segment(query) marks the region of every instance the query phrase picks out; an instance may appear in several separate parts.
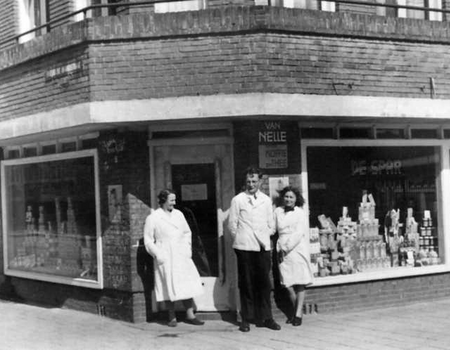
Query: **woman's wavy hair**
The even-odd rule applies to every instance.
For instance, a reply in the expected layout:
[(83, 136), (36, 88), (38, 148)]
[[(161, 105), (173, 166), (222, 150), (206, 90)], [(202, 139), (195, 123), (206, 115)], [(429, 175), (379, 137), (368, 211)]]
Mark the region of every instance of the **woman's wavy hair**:
[(292, 192), (295, 194), (296, 198), (295, 206), (302, 207), (305, 203), (305, 201), (298, 188), (291, 186), (285, 186), (279, 193), (279, 197), (281, 205), (282, 205), (284, 196), (287, 192)]
[(158, 203), (161, 207), (166, 202), (170, 194), (176, 194), (173, 190), (169, 189), (164, 189), (160, 191), (157, 197), (158, 199)]

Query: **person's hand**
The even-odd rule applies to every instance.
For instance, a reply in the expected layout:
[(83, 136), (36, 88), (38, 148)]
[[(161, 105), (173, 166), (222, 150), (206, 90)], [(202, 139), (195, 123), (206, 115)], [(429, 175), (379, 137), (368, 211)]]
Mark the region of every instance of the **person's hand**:
[(278, 263), (282, 263), (286, 254), (283, 250), (280, 250), (278, 253)]

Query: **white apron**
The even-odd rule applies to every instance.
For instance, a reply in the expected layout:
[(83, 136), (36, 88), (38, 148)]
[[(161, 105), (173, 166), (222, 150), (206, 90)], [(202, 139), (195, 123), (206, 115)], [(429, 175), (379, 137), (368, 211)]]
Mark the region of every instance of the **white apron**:
[(277, 251), (279, 254), (282, 250), (285, 253), (283, 259), (279, 264), (280, 278), (280, 282), (286, 287), (290, 287), (294, 285), (309, 285), (313, 283), (313, 274), (310, 261), (309, 246), (309, 229), (307, 225), (306, 217), (303, 209), (296, 207), (291, 211), (285, 213), (283, 207), (278, 207), (275, 211), (276, 228), (278, 232), (279, 236), (277, 243)]
[(147, 217), (144, 230), (144, 241), (146, 249), (154, 258), (155, 290), (156, 301), (172, 301), (190, 299), (203, 293), (203, 289), (201, 279), (192, 259), (191, 236), (191, 231), (183, 214), (178, 210), (174, 209), (170, 214), (159, 208)]

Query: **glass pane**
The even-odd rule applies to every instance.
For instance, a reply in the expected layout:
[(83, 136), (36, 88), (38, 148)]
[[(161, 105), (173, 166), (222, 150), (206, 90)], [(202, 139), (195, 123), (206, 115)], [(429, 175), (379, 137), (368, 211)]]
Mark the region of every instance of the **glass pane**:
[(218, 250), (217, 208), (216, 201), (215, 170), (214, 164), (184, 164), (182, 165), (172, 165), (172, 182), (174, 191), (177, 193), (177, 208), (183, 212), (190, 227), (192, 232), (192, 258), (201, 276), (218, 276), (218, 261), (219, 257)]
[(82, 158), (49, 161), (38, 163), (5, 166), (6, 197), (7, 215), (7, 248), (8, 268), (12, 269), (67, 277), (97, 280), (96, 216), (95, 197), (94, 157), (84, 157)]
[(189, 0), (187, 1), (181, 1), (167, 2), (155, 3), (155, 13), (177, 12), (186, 11), (201, 10), (203, 7), (203, 1), (199, 0)]
[(417, 267), (441, 263), (439, 256), (442, 243), (438, 241), (437, 222), (438, 218), (437, 205), (436, 180), (439, 173), (439, 151), (433, 147), (312, 147), (307, 150), (310, 211), (311, 227), (317, 226), (320, 243), (320, 254), (315, 256), (317, 273), (322, 276), (334, 274), (361, 272), (403, 266)]

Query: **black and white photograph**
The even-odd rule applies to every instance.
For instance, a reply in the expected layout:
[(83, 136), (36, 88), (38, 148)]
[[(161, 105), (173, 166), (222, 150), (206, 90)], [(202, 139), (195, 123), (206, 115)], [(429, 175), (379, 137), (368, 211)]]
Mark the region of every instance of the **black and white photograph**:
[(275, 350), (450, 350), (450, 191), (450, 0), (0, 0), (0, 350), (145, 350), (150, 349)]

